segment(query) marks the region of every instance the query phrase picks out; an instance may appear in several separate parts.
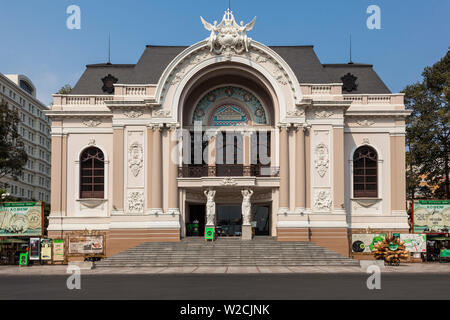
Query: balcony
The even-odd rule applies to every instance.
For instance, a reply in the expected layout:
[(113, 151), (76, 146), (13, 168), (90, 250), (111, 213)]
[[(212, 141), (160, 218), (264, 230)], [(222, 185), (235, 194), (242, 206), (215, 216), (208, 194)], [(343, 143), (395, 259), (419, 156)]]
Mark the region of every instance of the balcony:
[(263, 165), (251, 165), (249, 166), (229, 164), (224, 164), (222, 165), (209, 166), (207, 165), (185, 165), (178, 167), (178, 177), (183, 178), (190, 178), (210, 176), (223, 177), (238, 177), (242, 176), (265, 177), (279, 177), (279, 167), (274, 167)]

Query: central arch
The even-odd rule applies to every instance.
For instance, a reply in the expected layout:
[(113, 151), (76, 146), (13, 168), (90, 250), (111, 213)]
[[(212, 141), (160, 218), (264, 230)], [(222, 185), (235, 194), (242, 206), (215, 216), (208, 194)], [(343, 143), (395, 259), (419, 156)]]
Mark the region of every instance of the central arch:
[(227, 56), (214, 54), (208, 51), (206, 41), (202, 41), (186, 49), (175, 58), (164, 71), (158, 82), (155, 94), (155, 104), (161, 106), (167, 113), (171, 114), (172, 121), (182, 123), (184, 122), (180, 108), (184, 107), (184, 102), (187, 93), (198, 80), (207, 73), (223, 72), (234, 69), (236, 74), (245, 75), (251, 75), (271, 95), (277, 116), (275, 121), (283, 121), (288, 111), (295, 109), (296, 105), (300, 103), (302, 96), (297, 78), (287, 63), (276, 53), (271, 49), (257, 42), (253, 42), (249, 52), (245, 54)]

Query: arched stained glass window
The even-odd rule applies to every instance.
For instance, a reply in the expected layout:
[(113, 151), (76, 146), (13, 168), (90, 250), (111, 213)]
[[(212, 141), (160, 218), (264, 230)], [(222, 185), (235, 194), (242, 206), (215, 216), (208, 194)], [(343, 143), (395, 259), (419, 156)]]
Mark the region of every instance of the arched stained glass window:
[(378, 161), (377, 152), (372, 148), (368, 146), (363, 146), (358, 148), (355, 152), (353, 156), (353, 184), (354, 196), (355, 198), (368, 197), (378, 197), (377, 188), (378, 174), (377, 169), (377, 165)]
[(83, 151), (80, 157), (80, 198), (104, 198), (104, 155), (102, 151), (98, 148), (94, 147), (89, 147)]
[(213, 117), (213, 126), (245, 126), (248, 122), (247, 116), (241, 109), (239, 106), (231, 104), (226, 104), (219, 107)]

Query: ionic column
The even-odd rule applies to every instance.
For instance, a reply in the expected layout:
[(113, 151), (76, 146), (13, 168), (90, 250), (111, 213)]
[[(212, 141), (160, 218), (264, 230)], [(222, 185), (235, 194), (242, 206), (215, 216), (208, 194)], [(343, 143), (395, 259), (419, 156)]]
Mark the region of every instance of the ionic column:
[(147, 207), (150, 211), (153, 208), (152, 203), (152, 198), (153, 176), (152, 162), (153, 152), (153, 126), (149, 124), (147, 131), (147, 185)]
[(246, 176), (250, 176), (251, 174), (250, 166), (251, 164), (251, 136), (253, 132), (251, 131), (246, 131), (242, 133), (243, 135), (243, 162), (244, 168), (243, 175)]
[(124, 207), (124, 131), (123, 127), (121, 128), (113, 128), (113, 145), (114, 149), (113, 158), (113, 197), (113, 211), (122, 211), (123, 213)]
[(344, 131), (343, 127), (333, 128), (333, 157), (334, 161), (333, 168), (333, 184), (334, 211), (344, 211), (344, 194), (345, 186), (344, 182), (345, 178), (344, 173), (344, 169), (345, 164), (344, 157)]
[(216, 174), (215, 165), (216, 167), (216, 135), (211, 133), (208, 133), (209, 137), (208, 146), (208, 176), (215, 176)]
[(161, 124), (153, 127), (153, 141), (152, 164), (152, 184), (153, 182), (152, 191), (152, 211), (162, 213), (163, 209), (163, 200), (162, 195), (163, 184), (162, 175), (163, 171), (162, 164), (162, 147), (161, 132), (163, 125)]
[(51, 171), (51, 214), (58, 216), (62, 215), (62, 196), (64, 196), (62, 193), (62, 181), (63, 175), (62, 170), (63, 164), (62, 153), (63, 135), (52, 135), (51, 154), (51, 158), (52, 162)]
[(288, 124), (279, 124), (280, 132), (280, 155), (279, 153), (280, 161), (280, 177), (279, 200), (279, 212), (289, 212), (289, 159), (288, 136)]
[(295, 173), (295, 203), (296, 211), (303, 212), (305, 209), (306, 204), (305, 199), (306, 195), (305, 193), (306, 189), (305, 164), (305, 140), (303, 124), (296, 127), (296, 153), (295, 160), (296, 166)]
[[(406, 215), (406, 185), (405, 162), (405, 134), (390, 134), (390, 151), (391, 173), (391, 213), (397, 215)], [(404, 121), (397, 121), (396, 125), (400, 124), (404, 125)], [(384, 197), (379, 193), (378, 198)]]
[[(60, 191), (62, 196), (61, 199), (61, 214), (63, 215), (67, 215), (67, 196), (68, 198), (67, 191), (67, 166), (68, 162), (67, 153), (68, 146), (67, 145), (67, 134), (62, 135), (62, 153), (61, 157), (62, 161), (61, 170), (61, 187)], [(79, 190), (76, 191), (79, 192)]]
[(169, 188), (168, 192), (168, 213), (179, 213), (178, 194), (177, 174), (179, 157), (178, 152), (178, 143), (176, 135), (178, 125), (174, 124), (170, 124), (168, 127), (169, 150), (168, 179), (168, 184)]
[(306, 210), (307, 212), (311, 212), (311, 191), (310, 193), (311, 187), (311, 155), (310, 148), (311, 150), (310, 143), (310, 131), (311, 133), (310, 127), (306, 127), (305, 134), (305, 183), (306, 187), (305, 194), (305, 200)]

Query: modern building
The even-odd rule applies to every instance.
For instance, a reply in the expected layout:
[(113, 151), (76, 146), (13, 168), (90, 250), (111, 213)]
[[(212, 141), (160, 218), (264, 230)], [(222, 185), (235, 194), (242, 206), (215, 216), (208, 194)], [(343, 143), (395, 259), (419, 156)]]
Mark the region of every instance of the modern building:
[(0, 101), (5, 101), (11, 109), (15, 109), (18, 113), (21, 121), (18, 127), (19, 132), (24, 141), (25, 149), (28, 155), (28, 161), (22, 172), (22, 175), (16, 180), (7, 176), (0, 179), (0, 187), (5, 188), (13, 196), (28, 200), (32, 200), (50, 202), (51, 144), (51, 139), (50, 132), (51, 122), (44, 112), (49, 109), (36, 98), (36, 88), (30, 79), (24, 75), (12, 74), (4, 75), (0, 73)]
[(348, 256), (350, 234), (365, 232), (407, 232), (409, 228), (405, 205), (405, 117), (410, 113), (404, 109), (403, 94), (391, 93), (370, 64), (322, 64), (311, 46), (267, 46), (246, 36), (256, 22), (238, 25), (228, 10), (219, 25), (202, 21), (210, 37), (190, 46), (147, 46), (137, 64), (89, 64), (70, 95), (54, 95), (54, 102), (48, 114), (52, 119), (52, 193), (49, 235), (57, 238), (84, 229), (105, 231), (107, 238), (107, 255), (112, 254), (147, 241), (177, 241), (189, 235), (189, 228), (194, 221), (200, 225), (200, 234), (208, 226), (214, 227), (217, 234), (251, 239), (252, 234), (276, 237), (280, 241), (312, 241)]

